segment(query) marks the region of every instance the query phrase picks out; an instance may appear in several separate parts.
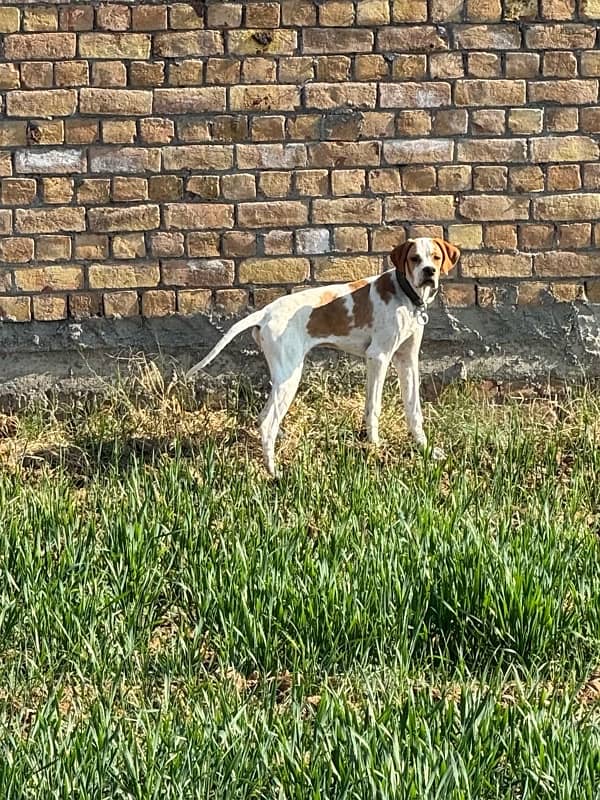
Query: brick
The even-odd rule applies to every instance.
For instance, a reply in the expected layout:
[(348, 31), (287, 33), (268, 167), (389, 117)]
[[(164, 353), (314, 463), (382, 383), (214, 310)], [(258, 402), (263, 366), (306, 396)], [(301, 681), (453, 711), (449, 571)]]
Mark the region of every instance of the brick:
[(89, 234), (82, 234), (75, 237), (75, 246), (74, 251), (76, 259), (83, 259), (90, 260), (107, 258), (109, 250), (108, 236)]
[(167, 29), (167, 8), (160, 6), (140, 6), (132, 8), (132, 28), (137, 31), (158, 31)]
[(255, 84), (276, 83), (276, 73), (277, 63), (275, 58), (255, 58), (245, 57), (242, 62), (242, 82), (250, 84)]
[(323, 254), (330, 252), (330, 234), (327, 228), (309, 228), (298, 230), (295, 235), (296, 245), (296, 252), (303, 255)]
[(560, 225), (558, 229), (557, 246), (564, 250), (587, 248), (591, 246), (591, 229), (592, 227), (590, 223), (577, 223), (573, 224)]
[(381, 272), (381, 257), (364, 256), (339, 256), (319, 257), (315, 259), (314, 276), (316, 281), (323, 283), (347, 281), (355, 280)]
[(512, 50), (521, 48), (521, 35), (518, 25), (514, 24), (504, 25), (462, 25), (456, 26), (455, 33), (456, 46), (462, 49), (471, 50)]
[(377, 101), (377, 84), (371, 83), (317, 84), (305, 86), (305, 97), (304, 104), (307, 109), (314, 108), (318, 109), (353, 108), (366, 109), (375, 108)]
[(72, 33), (35, 33), (23, 35), (19, 34), (7, 35), (4, 39), (4, 58), (9, 61), (73, 59), (76, 54), (76, 36)]
[(131, 144), (135, 142), (137, 137), (137, 133), (135, 120), (120, 120), (110, 119), (101, 121), (102, 138), (103, 142), (109, 144)]
[(506, 18), (513, 20), (532, 20), (536, 18), (538, 10), (539, 0), (505, 0), (506, 10)]
[(425, 79), (427, 74), (427, 56), (418, 54), (404, 54), (394, 56), (392, 68), (392, 77), (396, 80), (400, 81), (408, 79)]
[(223, 255), (234, 257), (256, 255), (256, 237), (254, 233), (237, 231), (230, 231), (223, 234)]
[(252, 258), (241, 262), (239, 270), (239, 279), (241, 283), (262, 284), (286, 284), (303, 282), (309, 277), (310, 263), (306, 258), (278, 258), (274, 259)]
[(206, 84), (234, 84), (240, 82), (241, 61), (230, 58), (212, 58), (208, 60), (206, 70)]
[(279, 83), (285, 83), (287, 82), (300, 84), (314, 79), (314, 63), (312, 58), (308, 57), (301, 57), (285, 58), (279, 59)]
[(185, 290), (177, 292), (177, 303), (178, 311), (183, 314), (205, 313), (210, 309), (212, 302), (212, 293), (210, 289), (198, 289), (196, 290)]
[(374, 26), (387, 25), (390, 21), (390, 5), (388, 0), (358, 0), (356, 15), (356, 20), (358, 25)]
[(532, 275), (532, 256), (528, 254), (516, 254), (464, 253), (461, 259), (461, 271), (463, 276), (477, 278), (508, 277), (528, 277)]
[(44, 202), (52, 204), (66, 204), (70, 203), (73, 197), (73, 181), (71, 178), (59, 177), (53, 177), (51, 178), (43, 178), (42, 181)]
[(175, 129), (173, 121), (169, 119), (159, 118), (147, 118), (141, 120), (139, 125), (140, 131), (140, 137), (143, 142), (150, 144), (168, 144), (174, 137), (175, 133)]
[(377, 142), (342, 143), (338, 142), (324, 142), (308, 145), (308, 164), (313, 167), (343, 167), (366, 166), (380, 166), (380, 151), (381, 145)]
[(113, 180), (112, 199), (117, 202), (127, 202), (144, 200), (148, 200), (148, 183), (146, 179), (138, 178), (133, 178), (115, 177)]
[(263, 236), (263, 247), (265, 255), (288, 255), (293, 253), (293, 235), (291, 231), (279, 230), (271, 230)]
[(401, 178), (399, 170), (395, 169), (380, 169), (369, 172), (369, 190), (374, 193), (379, 194), (389, 194), (400, 193), (402, 189)]
[(332, 172), (331, 176), (332, 188), (332, 194), (336, 195), (344, 195), (363, 194), (366, 187), (366, 178), (364, 170), (337, 170)]
[(280, 141), (285, 139), (285, 117), (276, 115), (277, 116), (267, 116), (256, 118), (252, 120), (252, 137), (253, 141)]
[(65, 122), (65, 141), (69, 144), (91, 144), (98, 140), (98, 122), (93, 120), (67, 119)]
[(578, 65), (576, 55), (570, 52), (557, 51), (544, 53), (543, 72), (544, 76), (559, 78), (565, 78), (576, 77), (578, 73)]
[(263, 288), (257, 288), (252, 292), (255, 308), (259, 309), (264, 307), (280, 297), (285, 296), (286, 292), (285, 288), (275, 287)]
[(0, 318), (2, 321), (19, 322), (26, 322), (31, 320), (31, 302), (29, 297), (0, 297)]
[(547, 276), (572, 277), (595, 276), (600, 274), (600, 263), (595, 253), (582, 253), (562, 251), (536, 253), (534, 257), (535, 274), (542, 277)]
[(33, 203), (36, 196), (36, 189), (37, 187), (35, 179), (17, 179), (7, 178), (0, 181), (0, 202), (4, 205), (28, 205)]
[(204, 28), (204, 23), (203, 14), (199, 6), (194, 7), (189, 3), (175, 3), (169, 6), (169, 27), (175, 29), (183, 29), (187, 30), (200, 29)]
[(220, 180), (219, 176), (214, 176), (207, 175), (203, 176), (194, 176), (188, 179), (186, 186), (187, 192), (198, 196), (206, 200), (216, 199), (220, 193)]
[(467, 54), (468, 74), (473, 78), (495, 78), (500, 77), (502, 70), (502, 63), (499, 55), (494, 53), (483, 53), (471, 52)]
[(246, 25), (251, 28), (277, 28), (280, 23), (280, 6), (279, 2), (251, 2), (246, 5)]
[(59, 149), (57, 150), (31, 151), (17, 151), (15, 158), (16, 171), (22, 173), (44, 174), (61, 173), (80, 173), (86, 171), (86, 161), (83, 151), (71, 149)]
[(448, 139), (416, 139), (407, 141), (400, 140), (384, 142), (383, 148), (384, 160), (389, 164), (409, 164), (413, 163), (424, 164), (435, 164), (453, 160), (454, 142)]
[(538, 75), (540, 66), (540, 56), (536, 53), (506, 53), (506, 76), (511, 79), (522, 78), (534, 78)]
[(53, 64), (50, 62), (30, 62), (21, 64), (21, 80), (23, 88), (27, 88), (31, 89), (38, 88), (52, 88), (53, 82)]
[(474, 134), (489, 135), (501, 135), (505, 133), (506, 127), (506, 112), (502, 109), (479, 109), (471, 112), (471, 125)]
[(222, 33), (218, 31), (207, 31), (200, 30), (196, 31), (158, 33), (154, 35), (154, 56), (173, 58), (194, 56), (203, 57), (223, 54), (224, 50), (223, 37)]
[(337, 26), (351, 26), (354, 21), (354, 6), (352, 0), (324, 0), (319, 6), (319, 23), (324, 26), (334, 27)]
[(529, 218), (529, 200), (523, 197), (484, 195), (462, 197), (459, 204), (460, 212), (463, 218), (476, 221), (525, 220)]
[(485, 226), (484, 235), (484, 242), (486, 247), (496, 250), (511, 250), (516, 251), (517, 247), (517, 229), (515, 225), (503, 224), (493, 224)]
[(514, 134), (530, 134), (541, 133), (543, 126), (543, 109), (511, 109), (508, 116), (508, 129)]
[(93, 289), (104, 288), (121, 288), (125, 289), (151, 287), (156, 286), (160, 279), (159, 263), (153, 262), (142, 264), (136, 264), (113, 262), (100, 263), (89, 264), (88, 273), (89, 287)]
[(315, 169), (313, 170), (299, 171), (294, 174), (295, 185), (295, 189), (300, 195), (317, 196), (328, 193), (329, 177), (328, 171), (323, 169)]
[(10, 177), (13, 173), (10, 152), (0, 152), (0, 177)]
[(402, 172), (402, 184), (406, 192), (431, 192), (436, 186), (436, 171), (434, 167), (415, 166), (406, 168)]
[(264, 172), (259, 177), (259, 190), (262, 195), (267, 198), (278, 197), (285, 197), (290, 193), (291, 185), (291, 173), (287, 172)]
[(18, 8), (10, 7), (0, 7), (0, 33), (4, 34), (17, 32), (20, 28), (20, 11)]
[(393, 22), (427, 22), (428, 14), (427, 4), (426, 0), (393, 0), (392, 11), (392, 18)]
[(458, 105), (470, 106), (474, 105), (485, 106), (496, 106), (519, 105), (524, 104), (526, 100), (526, 85), (524, 80), (460, 80), (456, 82), (455, 95), (455, 100)]
[(79, 267), (71, 267), (64, 265), (50, 267), (18, 269), (14, 270), (15, 283), (17, 290), (25, 292), (48, 292), (77, 290), (83, 288), (83, 270)]
[(501, 0), (467, 0), (467, 16), (469, 21), (474, 22), (499, 22), (502, 18), (502, 7)]
[(96, 232), (133, 231), (156, 229), (160, 223), (160, 216), (159, 207), (155, 205), (138, 205), (127, 208), (118, 208), (104, 207), (92, 208), (88, 210), (89, 231)]
[(16, 65), (10, 64), (0, 64), (0, 90), (9, 90), (19, 88), (20, 84), (20, 77), (19, 70)]
[(69, 116), (74, 113), (77, 105), (77, 92), (73, 90), (58, 89), (43, 91), (14, 91), (8, 93), (6, 107), (8, 116), (27, 117)]
[(59, 26), (61, 30), (70, 31), (81, 31), (92, 30), (94, 23), (94, 10), (93, 6), (76, 6), (68, 5), (59, 7)]
[(163, 159), (163, 168), (170, 171), (184, 169), (197, 169), (206, 170), (210, 169), (223, 170), (231, 168), (233, 163), (233, 147), (226, 145), (189, 145), (185, 147), (166, 147), (162, 149)]
[(389, 52), (405, 52), (418, 51), (431, 52), (448, 49), (448, 43), (447, 36), (443, 34), (444, 29), (437, 26), (428, 26), (410, 27), (406, 26), (396, 27), (388, 26), (380, 29), (377, 38), (377, 50), (384, 53)]
[(222, 27), (226, 28), (237, 27), (241, 26), (242, 16), (242, 5), (239, 3), (232, 3), (224, 2), (222, 3), (208, 6), (206, 10), (207, 18), (206, 23), (209, 28), (215, 28)]
[(266, 31), (249, 29), (228, 31), (226, 35), (228, 44), (228, 53), (243, 56), (264, 54), (275, 55), (293, 55), (297, 48), (297, 36), (296, 31), (285, 29)]
[(162, 266), (162, 283), (168, 286), (181, 287), (214, 287), (231, 285), (234, 280), (234, 262), (226, 259), (188, 259), (184, 260), (163, 261)]
[(181, 204), (168, 204), (164, 207), (165, 225), (167, 229), (177, 229), (181, 230), (192, 229), (229, 228), (233, 227), (233, 209), (231, 205), (223, 204), (214, 204), (208, 205), (179, 203)]
[(91, 81), (92, 85), (103, 89), (110, 88), (123, 88), (127, 86), (127, 71), (125, 62), (121, 61), (97, 61), (92, 64), (92, 70)]
[(369, 52), (373, 51), (374, 37), (372, 32), (367, 30), (347, 28), (307, 28), (303, 33), (303, 54), (342, 53), (348, 53), (353, 54)]
[(215, 292), (215, 308), (218, 313), (229, 315), (242, 313), (247, 308), (249, 301), (249, 295), (247, 291), (239, 289), (222, 289)]
[(158, 257), (177, 257), (184, 255), (184, 239), (183, 234), (174, 232), (168, 233), (161, 231), (150, 234), (150, 249), (153, 256)]
[(75, 319), (80, 320), (102, 315), (102, 299), (100, 295), (92, 293), (78, 293), (69, 295), (68, 301), (69, 315)]
[(8, 235), (8, 234), (12, 233), (12, 211), (7, 209), (0, 209), (0, 233)]
[(88, 62), (84, 61), (66, 61), (56, 63), (54, 67), (55, 75), (55, 82), (58, 87), (63, 87), (86, 86), (89, 82), (89, 75)]
[(547, 137), (531, 140), (532, 158), (534, 162), (561, 161), (594, 161), (598, 159), (599, 153), (598, 144), (591, 138), (584, 136), (565, 136), (561, 137)]
[(65, 296), (35, 296), (32, 298), (33, 316), (36, 320), (45, 321), (55, 321), (65, 319), (67, 315), (67, 301)]
[(476, 287), (472, 284), (466, 284), (462, 283), (458, 284), (451, 282), (446, 282), (442, 288), (442, 295), (443, 301), (448, 307), (459, 308), (465, 308), (475, 304), (476, 298)]
[(104, 294), (104, 312), (107, 317), (118, 318), (137, 316), (139, 313), (139, 300), (137, 292), (133, 291), (122, 291), (120, 292), (112, 292)]
[(154, 113), (180, 114), (199, 113), (222, 110), (225, 106), (225, 90), (221, 88), (208, 88), (167, 89), (156, 89), (154, 95)]
[(0, 260), (4, 262), (13, 263), (21, 263), (28, 262), (33, 258), (34, 248), (34, 240), (30, 238), (20, 237), (11, 237), (13, 238), (0, 239)]
[(584, 173), (584, 184), (585, 188), (594, 189), (600, 189), (600, 165), (596, 164), (586, 164), (583, 169)]
[(132, 87), (153, 87), (162, 85), (164, 82), (164, 62), (158, 62), (152, 63), (138, 62), (135, 61), (130, 63), (130, 82)]
[(533, 201), (533, 215), (536, 220), (578, 221), (598, 217), (600, 213), (600, 193), (577, 193), (561, 195), (550, 195), (538, 198)]
[(414, 196), (407, 197), (385, 198), (385, 221), (427, 222), (440, 220), (453, 220), (455, 216), (454, 200), (452, 196), (439, 195), (430, 197)]
[(481, 248), (483, 244), (482, 233), (482, 226), (475, 224), (458, 224), (454, 225), (450, 225), (448, 229), (448, 236), (450, 241), (462, 250), (477, 250)]
[(221, 257), (220, 242), (221, 237), (219, 233), (210, 231), (212, 232), (193, 232), (188, 235), (187, 240), (187, 254), (192, 257)]
[(160, 150), (151, 148), (131, 147), (94, 147), (89, 150), (90, 168), (91, 173), (136, 173), (148, 171), (158, 172), (160, 168)]
[(546, 19), (565, 20), (573, 19), (572, 18), (575, 12), (576, 0), (541, 0), (541, 11), (542, 17)]
[(381, 200), (377, 199), (349, 198), (341, 199), (314, 199), (313, 204), (312, 222), (319, 224), (339, 224), (360, 222), (361, 223), (380, 223), (382, 219), (382, 209)]
[(341, 252), (351, 253), (366, 252), (369, 250), (367, 228), (353, 227), (339, 227), (334, 230), (334, 249)]
[(231, 94), (230, 106), (232, 111), (250, 110), (254, 112), (275, 110), (280, 111), (292, 111), (300, 107), (300, 93), (298, 87), (294, 86), (233, 86), (230, 90)]
[(0, 122), (0, 147), (6, 147), (22, 145), (27, 145), (27, 126), (26, 122)]
[(464, 65), (461, 53), (447, 53), (434, 53), (429, 57), (431, 76), (434, 79), (460, 78), (464, 76)]
[(128, 33), (82, 33), (79, 37), (79, 55), (83, 58), (112, 59), (148, 59), (150, 55), (150, 36), (146, 34)]
[(261, 144), (259, 145), (237, 145), (236, 150), (238, 167), (245, 169), (292, 169), (306, 166), (307, 162), (306, 149), (304, 145), (296, 144)]
[(529, 83), (529, 98), (531, 102), (549, 102), (569, 105), (576, 104), (587, 104), (596, 102), (598, 98), (598, 82), (594, 80), (572, 80), (562, 80), (535, 82)]
[(119, 31), (125, 31), (129, 29), (131, 22), (131, 15), (130, 10), (127, 6), (119, 4), (109, 4), (98, 6), (96, 13), (96, 20), (97, 26), (100, 30)]
[(544, 190), (544, 174), (541, 168), (534, 165), (529, 166), (515, 167), (511, 167), (509, 171), (509, 183), (511, 191), (519, 193), (524, 192), (539, 192)]
[(50, 261), (69, 260), (71, 257), (71, 239), (67, 236), (55, 236), (49, 235), (47, 236), (39, 236), (35, 243), (35, 258), (39, 261)]
[(78, 187), (77, 196), (77, 202), (80, 204), (100, 204), (109, 202), (110, 196), (110, 179), (91, 179), (85, 178)]
[(176, 307), (176, 297), (175, 292), (163, 290), (151, 290), (142, 294), (142, 315), (146, 317), (163, 317), (175, 313)]
[(359, 81), (367, 81), (384, 79), (389, 75), (389, 65), (383, 56), (373, 55), (358, 55), (355, 60), (355, 79)]
[(457, 142), (457, 157), (459, 162), (522, 162), (527, 160), (527, 143), (525, 139), (468, 139)]
[(143, 233), (134, 233), (132, 234), (125, 234), (114, 236), (112, 243), (112, 249), (114, 258), (121, 259), (133, 259), (142, 258), (146, 255), (146, 251), (144, 237)]
[(503, 166), (479, 166), (474, 168), (473, 175), (473, 188), (478, 191), (506, 191), (508, 180), (508, 168)]
[(546, 249), (553, 247), (554, 241), (554, 227), (551, 225), (539, 225), (531, 224), (521, 226), (520, 233), (520, 244), (522, 248), (535, 250)]
[(313, 0), (282, 0), (281, 4), (282, 18), (284, 25), (308, 26), (316, 24), (317, 11)]
[(437, 108), (451, 104), (450, 84), (431, 81), (423, 84), (411, 83), (381, 84), (380, 91), (380, 102), (381, 108)]
[(17, 209), (15, 213), (15, 231), (22, 233), (59, 233), (85, 230), (86, 225), (85, 218), (85, 209), (72, 207), (47, 209)]
[(553, 165), (548, 167), (547, 182), (547, 187), (549, 191), (565, 191), (577, 189), (581, 188), (581, 181), (579, 165), (571, 164), (566, 165)]
[(308, 221), (308, 208), (304, 203), (297, 201), (281, 201), (277, 202), (242, 203), (238, 208), (239, 226), (251, 228), (271, 227), (280, 225), (289, 226), (305, 225)]
[(531, 49), (545, 50), (556, 49), (560, 50), (589, 49), (595, 47), (596, 37), (596, 30), (592, 25), (568, 24), (547, 24), (545, 25), (533, 25), (528, 28), (525, 37), (527, 47)]
[(171, 202), (179, 200), (183, 198), (183, 182), (182, 177), (169, 175), (150, 176), (148, 191), (150, 199), (159, 202)]
[(224, 176), (221, 181), (222, 187), (222, 194), (225, 199), (236, 200), (247, 200), (256, 198), (256, 179), (254, 175), (237, 173), (239, 174)]
[(80, 92), (80, 112), (84, 114), (105, 115), (149, 115), (152, 110), (152, 95), (151, 91), (108, 89), (84, 88)]

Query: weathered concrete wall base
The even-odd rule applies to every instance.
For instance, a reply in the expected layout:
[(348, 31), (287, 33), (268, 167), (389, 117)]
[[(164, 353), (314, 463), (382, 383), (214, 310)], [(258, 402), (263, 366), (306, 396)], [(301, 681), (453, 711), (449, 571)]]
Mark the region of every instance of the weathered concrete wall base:
[[(189, 317), (173, 316), (161, 319), (89, 320), (84, 323), (35, 323), (25, 326), (10, 324), (0, 325), (0, 405), (13, 407), (42, 392), (57, 392), (61, 395), (99, 392), (106, 389), (106, 381), (129, 372), (133, 355), (142, 353), (158, 362), (163, 370), (186, 369), (204, 354), (232, 321), (202, 316)], [(452, 309), (433, 311), (426, 331), (422, 354), (422, 375), (425, 383), (445, 383), (463, 379), (509, 381), (529, 384), (551, 380), (580, 382), (600, 376), (600, 307), (581, 304), (552, 304), (545, 306)], [(209, 372), (214, 375), (240, 371), (264, 380), (267, 368), (248, 332), (233, 342), (216, 360)]]

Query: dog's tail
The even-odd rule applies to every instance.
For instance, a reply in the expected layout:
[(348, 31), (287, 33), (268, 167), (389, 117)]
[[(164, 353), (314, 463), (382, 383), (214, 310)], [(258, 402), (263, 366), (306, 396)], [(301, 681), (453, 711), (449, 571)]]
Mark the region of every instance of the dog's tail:
[(261, 323), (264, 317), (265, 310), (261, 309), (234, 324), (207, 355), (197, 364), (186, 373), (186, 380), (192, 377), (207, 366), (234, 338), (244, 331)]

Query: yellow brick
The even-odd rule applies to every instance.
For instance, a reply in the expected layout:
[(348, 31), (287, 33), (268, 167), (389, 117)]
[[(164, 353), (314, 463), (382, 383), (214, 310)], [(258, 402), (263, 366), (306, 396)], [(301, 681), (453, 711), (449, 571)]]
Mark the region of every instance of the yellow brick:
[(356, 256), (354, 257), (320, 257), (315, 259), (315, 279), (320, 282), (339, 282), (355, 280), (382, 272), (382, 259), (378, 257), (364, 256)]
[(14, 273), (16, 286), (20, 291), (33, 292), (44, 292), (77, 290), (83, 288), (83, 272), (81, 268), (64, 265), (49, 267), (25, 269), (16, 269)]
[(310, 265), (308, 259), (300, 258), (279, 258), (273, 259), (253, 258), (241, 262), (239, 273), (240, 283), (279, 284), (299, 283), (304, 281), (309, 277)]
[(33, 297), (33, 315), (36, 320), (47, 321), (53, 321), (65, 319), (67, 315), (67, 300), (65, 296), (46, 296), (42, 295)]
[(0, 33), (12, 33), (18, 31), (20, 27), (20, 11), (18, 8), (10, 7), (0, 7)]

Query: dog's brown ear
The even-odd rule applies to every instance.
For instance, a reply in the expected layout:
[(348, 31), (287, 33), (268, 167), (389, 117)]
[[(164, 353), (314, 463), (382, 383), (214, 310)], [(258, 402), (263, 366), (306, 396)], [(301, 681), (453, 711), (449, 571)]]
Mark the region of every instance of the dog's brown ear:
[(441, 267), (441, 272), (447, 274), (455, 266), (459, 259), (461, 254), (459, 249), (452, 244), (442, 239), (436, 238), (434, 240), (438, 245), (442, 251), (444, 258)]
[(410, 248), (414, 241), (410, 239), (398, 246), (391, 252), (390, 257), (392, 262), (397, 269), (404, 273), (406, 272), (406, 261)]

